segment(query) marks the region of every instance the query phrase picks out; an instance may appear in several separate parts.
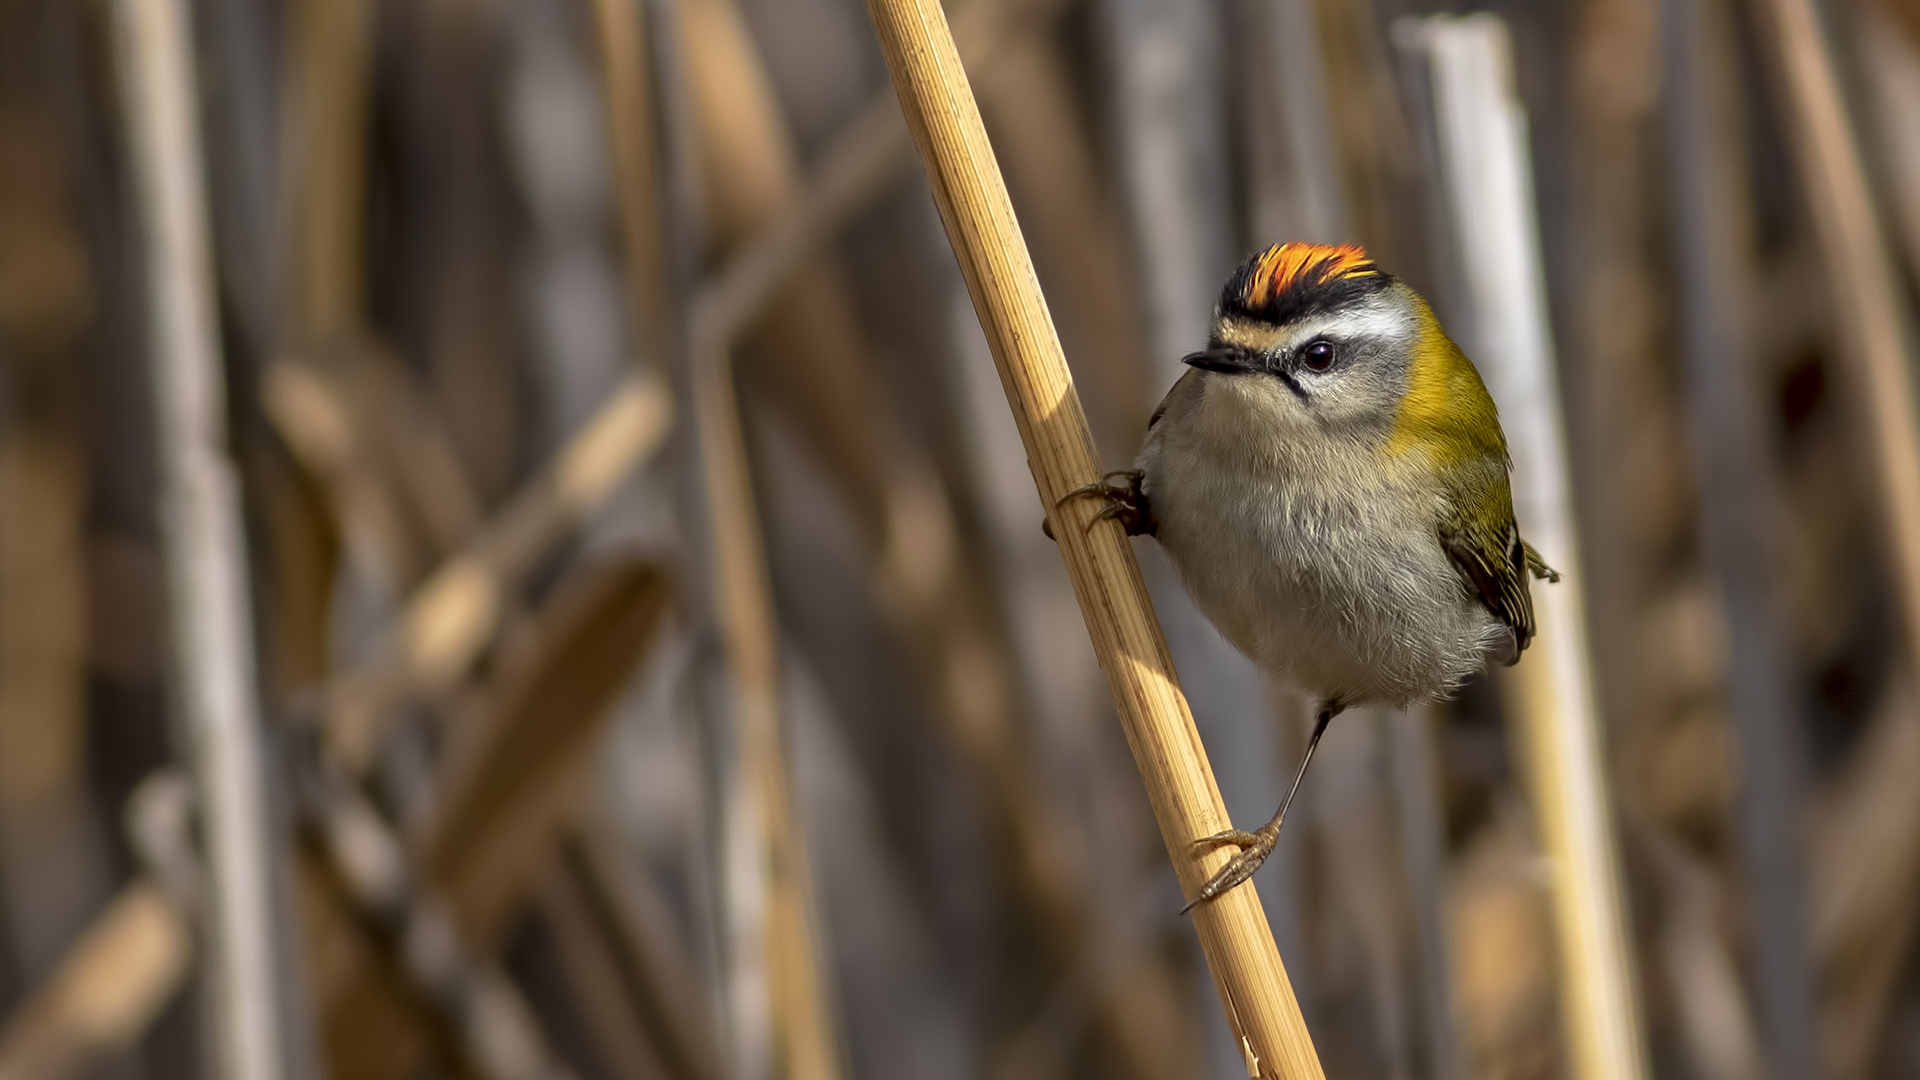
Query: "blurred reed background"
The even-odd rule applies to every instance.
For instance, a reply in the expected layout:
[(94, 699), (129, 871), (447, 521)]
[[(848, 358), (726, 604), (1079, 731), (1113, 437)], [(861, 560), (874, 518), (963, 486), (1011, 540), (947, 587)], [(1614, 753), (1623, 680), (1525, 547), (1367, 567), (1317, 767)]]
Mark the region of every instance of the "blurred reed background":
[[(0, 1078), (771, 1080), (1244, 1076), (1094, 655), (864, 8), (856, 0), (0, 0)], [(1507, 420), (1564, 432), (1568, 467), (1548, 485), (1580, 554), (1562, 661), (1541, 655), (1430, 710), (1339, 719), (1258, 888), (1328, 1078), (1920, 1080), (1920, 442), (1911, 380), (1920, 238), (1920, 5), (1910, 0), (1498, 0), (1488, 11), (1415, 0), (954, 0), (948, 13), (1106, 466), (1126, 467), (1227, 273), (1247, 252), (1282, 239), (1355, 240), (1429, 296), (1484, 367), (1521, 296), (1488, 299), (1481, 270), (1499, 256), (1542, 287), (1540, 414)], [(1234, 820), (1264, 820), (1302, 751), (1306, 707), (1260, 679), (1194, 611), (1150, 540), (1136, 546)], [(1479, 74), (1534, 208), (1504, 255), (1473, 223), (1474, 130), (1461, 95)], [(1562, 851), (1556, 806), (1585, 781), (1554, 772), (1538, 742), (1556, 719), (1596, 738), (1600, 846)], [(1566, 867), (1587, 857), (1624, 904), (1625, 947), (1610, 967), (1567, 945)], [(1588, 1053), (1610, 977), (1626, 1010), (1613, 1067)]]

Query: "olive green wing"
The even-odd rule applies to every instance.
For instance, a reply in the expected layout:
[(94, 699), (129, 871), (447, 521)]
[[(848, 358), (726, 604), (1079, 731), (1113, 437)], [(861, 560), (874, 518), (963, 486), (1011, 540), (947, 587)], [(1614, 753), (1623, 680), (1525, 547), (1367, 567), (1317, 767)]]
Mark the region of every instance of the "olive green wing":
[(1439, 526), (1439, 539), (1470, 591), (1511, 633), (1514, 647), (1505, 660), (1511, 665), (1528, 646), (1537, 630), (1528, 579), (1530, 574), (1558, 581), (1558, 576), (1520, 536), (1513, 509), (1509, 474), (1511, 464), (1493, 400), (1472, 364), (1458, 346), (1445, 336), (1441, 357), (1452, 365), (1451, 394), (1443, 396), (1444, 406), (1433, 420), (1440, 443), (1461, 450), (1463, 460), (1450, 472), (1449, 511)]
[(1439, 540), (1467, 585), (1483, 605), (1512, 632), (1515, 647), (1505, 662), (1513, 664), (1532, 641), (1536, 627), (1528, 580), (1531, 563), (1539, 558), (1521, 539), (1509, 507), (1503, 516), (1485, 515), (1476, 522), (1466, 515), (1441, 524)]

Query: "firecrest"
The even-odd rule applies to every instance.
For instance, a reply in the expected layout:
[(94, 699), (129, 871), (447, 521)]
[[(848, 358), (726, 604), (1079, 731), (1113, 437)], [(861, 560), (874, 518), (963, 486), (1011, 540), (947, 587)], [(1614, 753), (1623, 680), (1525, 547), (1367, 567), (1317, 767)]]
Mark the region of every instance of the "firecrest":
[(1184, 358), (1189, 368), (1153, 413), (1136, 469), (1079, 492), (1109, 500), (1099, 516), (1119, 518), (1131, 534), (1156, 536), (1198, 607), (1230, 642), (1263, 669), (1320, 703), (1306, 752), (1278, 813), (1257, 831), (1225, 831), (1197, 843), (1242, 849), (1187, 905), (1208, 901), (1246, 880), (1269, 853), (1328, 722), (1346, 707), (1373, 704), (1401, 707), (1446, 696), (1491, 660), (1514, 664), (1535, 633), (1528, 577), (1559, 578), (1519, 536), (1511, 499), (1508, 449), (1493, 401), (1475, 368), (1416, 291), (1379, 268), (1360, 247), (1286, 243), (1269, 248), (1240, 265), (1221, 293), (1206, 348)]

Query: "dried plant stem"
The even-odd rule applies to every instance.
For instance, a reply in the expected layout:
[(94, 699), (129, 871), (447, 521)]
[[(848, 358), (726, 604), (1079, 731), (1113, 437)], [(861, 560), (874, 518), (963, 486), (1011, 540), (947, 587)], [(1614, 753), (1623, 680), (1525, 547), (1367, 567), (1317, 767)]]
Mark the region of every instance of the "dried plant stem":
[(267, 831), (273, 818), (264, 796), (246, 550), (234, 467), (226, 457), (225, 400), (206, 213), (192, 27), (180, 0), (120, 0), (111, 7), (144, 243), (150, 359), (157, 420), (160, 498), (177, 694), (202, 809), (209, 876), (205, 952), (214, 1007), (212, 1058), (218, 1075), (233, 1080), (275, 1080), (283, 1074), (284, 1036), (276, 1005), (282, 993), (269, 877), (272, 854)]
[[(1192, 841), (1228, 826), (1228, 819), (1131, 551), (1117, 524), (1089, 528), (1096, 507), (1086, 499), (1059, 503), (1072, 490), (1097, 479), (1099, 467), (1087, 425), (986, 133), (943, 12), (932, 0), (869, 0), (868, 8), (942, 215), (998, 366), (1043, 501), (1049, 513), (1097, 652), (1179, 877), (1191, 891), (1230, 856), (1227, 852), (1198, 853)], [(1232, 1028), (1253, 1076), (1316, 1077), (1323, 1075), (1254, 890), (1239, 889), (1195, 910), (1194, 921)]]
[[(1878, 220), (1860, 147), (1847, 115), (1846, 102), (1821, 13), (1807, 0), (1768, 0), (1758, 5), (1785, 93), (1791, 141), (1801, 189), (1807, 193), (1831, 289), (1832, 321), (1851, 366), (1856, 409), (1866, 422), (1903, 620), (1909, 669), (1920, 673), (1920, 415), (1916, 415), (1911, 317)], [(1871, 1002), (1864, 1008), (1825, 1010), (1821, 1067), (1834, 1076), (1857, 1076), (1866, 1071), (1871, 1031), (1880, 1023), (1884, 1002)], [(1830, 919), (1816, 909), (1814, 937), (1823, 962), (1832, 963)], [(1873, 863), (1902, 861), (1897, 849), (1874, 854)]]
[[(1103, 915), (1055, 845), (1078, 832), (1050, 798), (1018, 736), (1021, 705), (1009, 645), (981, 603), (977, 584), (984, 569), (963, 547), (937, 470), (903, 427), (878, 378), (845, 281), (834, 261), (823, 258), (756, 307), (740, 308), (733, 295), (703, 305), (696, 334), (717, 335), (720, 312), (756, 310), (760, 345), (771, 362), (755, 368), (802, 427), (879, 554), (874, 567), (881, 609), (904, 643), (932, 698), (934, 718), (994, 799), (998, 820), (1011, 836), (1019, 895), (1030, 903), (1062, 959), (1100, 938)], [(706, 173), (754, 176), (751, 185), (714, 184), (708, 200), (711, 227), (727, 237), (777, 221), (786, 206), (807, 204), (849, 187), (845, 175), (901, 175), (913, 160), (911, 142), (890, 87), (858, 110), (825, 159), (830, 170), (805, 178), (747, 26), (724, 0), (687, 2), (682, 23), (702, 108)], [(1178, 1001), (1181, 990), (1158, 959), (1142, 951), (1140, 961), (1103, 974), (1095, 991), (1101, 1035), (1133, 1076), (1169, 1077), (1183, 1073), (1193, 1056)], [(989, 100), (1021, 89), (1017, 56), (1043, 54), (1045, 21), (1028, 4), (1015, 13), (1009, 0), (976, 0), (965, 5), (955, 36), (964, 52), (983, 55), (980, 43), (998, 40), (993, 67), (980, 81)], [(1029, 96), (1019, 110), (1034, 110)]]
[(1581, 1080), (1631, 1080), (1648, 1075), (1606, 778), (1605, 756), (1593, 688), (1565, 438), (1547, 311), (1524, 117), (1513, 90), (1510, 44), (1504, 23), (1491, 15), (1428, 21), (1422, 34), (1432, 67), (1438, 139), (1450, 215), (1461, 249), (1477, 359), (1505, 423), (1514, 457), (1514, 502), (1521, 529), (1550, 562), (1566, 572), (1566, 580), (1534, 590), (1539, 640), (1508, 681), (1542, 847), (1552, 866), (1551, 900), (1561, 960), (1560, 997), (1571, 1074)]
[(713, 608), (730, 676), (730, 704), (740, 781), (746, 785), (761, 851), (757, 855), (763, 878), (766, 959), (775, 1056), (789, 1080), (835, 1080), (843, 1074), (830, 988), (824, 974), (813, 907), (811, 873), (780, 722), (779, 636), (730, 366), (724, 353), (699, 353), (692, 370), (695, 417), (710, 523)]

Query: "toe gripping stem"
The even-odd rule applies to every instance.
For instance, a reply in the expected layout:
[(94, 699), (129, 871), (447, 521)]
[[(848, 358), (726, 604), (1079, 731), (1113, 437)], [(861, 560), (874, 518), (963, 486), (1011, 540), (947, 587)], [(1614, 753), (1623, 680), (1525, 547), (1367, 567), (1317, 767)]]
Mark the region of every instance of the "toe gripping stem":
[(1200, 851), (1225, 846), (1238, 846), (1241, 850), (1203, 885), (1197, 894), (1180, 910), (1183, 915), (1199, 905), (1213, 900), (1248, 880), (1274, 850), (1288, 811), (1301, 786), (1319, 743), (1333, 717), (1345, 709), (1345, 705), (1338, 698), (1322, 702), (1316, 714), (1316, 722), (1294, 779), (1274, 817), (1260, 828), (1252, 832), (1230, 829), (1201, 838), (1193, 843)]
[[(1097, 498), (1105, 503), (1086, 526), (1089, 531), (1100, 521), (1110, 519), (1120, 522), (1129, 536), (1153, 535), (1156, 527), (1144, 488), (1144, 474), (1139, 470), (1121, 470), (1106, 474), (1101, 481), (1086, 485), (1069, 492), (1055, 503), (1056, 511), (1077, 498)], [(1043, 520), (1042, 531), (1050, 539), (1056, 539), (1050, 520)], [(1124, 484), (1112, 482), (1117, 478), (1124, 480)]]

